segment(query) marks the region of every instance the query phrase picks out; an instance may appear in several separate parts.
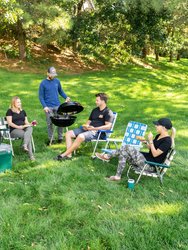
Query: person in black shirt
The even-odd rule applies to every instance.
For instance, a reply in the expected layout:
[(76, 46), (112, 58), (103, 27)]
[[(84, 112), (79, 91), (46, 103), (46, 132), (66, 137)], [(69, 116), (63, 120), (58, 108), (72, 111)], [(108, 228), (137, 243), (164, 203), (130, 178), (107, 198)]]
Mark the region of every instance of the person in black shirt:
[(7, 122), (10, 128), (10, 134), (12, 138), (23, 138), (23, 150), (27, 152), (28, 152), (29, 156), (32, 161), (36, 160), (35, 159), (33, 154), (31, 141), (33, 129), (32, 126), (34, 126), (30, 123), (28, 121), (26, 112), (22, 109), (21, 105), (21, 101), (19, 97), (16, 96), (12, 98), (11, 105), (10, 109), (7, 110), (6, 115)]
[[(148, 137), (148, 141), (145, 141), (149, 149), (148, 153), (144, 152), (140, 152), (136, 149), (133, 147), (129, 145), (125, 145), (123, 146), (118, 150), (112, 153), (112, 155), (96, 153), (96, 156), (100, 159), (105, 161), (109, 161), (112, 156), (119, 156), (119, 159), (117, 171), (115, 176), (112, 176), (108, 179), (115, 181), (120, 180), (121, 178), (122, 173), (126, 165), (126, 161), (128, 161), (136, 167), (137, 167), (141, 170), (144, 166), (146, 160), (154, 162), (161, 163), (164, 161), (167, 154), (169, 150), (174, 142), (173, 140), (175, 136), (175, 130), (172, 126), (170, 119), (166, 118), (162, 118), (157, 121), (153, 122), (155, 124), (157, 133), (158, 133), (154, 139), (153, 138), (153, 134), (149, 131)], [(172, 128), (172, 135), (170, 136), (169, 137), (168, 130)], [(151, 166), (148, 165), (148, 168), (144, 168), (150, 170)]]
[[(64, 159), (71, 158), (72, 156), (72, 152), (78, 148), (82, 142), (87, 141), (91, 141), (92, 139), (96, 139), (98, 136), (98, 131), (101, 130), (108, 130), (111, 128), (113, 120), (113, 112), (106, 106), (107, 100), (107, 95), (104, 93), (99, 93), (97, 94), (96, 95), (96, 104), (97, 108), (93, 109), (89, 117), (89, 120), (80, 128), (79, 128), (72, 130), (66, 132), (66, 144), (67, 150), (56, 157), (55, 159), (60, 161)], [(74, 142), (72, 142), (72, 138), (76, 138)]]

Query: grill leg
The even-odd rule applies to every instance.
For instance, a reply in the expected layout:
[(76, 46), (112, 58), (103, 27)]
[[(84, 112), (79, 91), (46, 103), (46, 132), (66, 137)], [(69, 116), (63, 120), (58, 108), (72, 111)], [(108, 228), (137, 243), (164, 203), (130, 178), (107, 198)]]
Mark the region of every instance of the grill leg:
[(54, 126), (52, 135), (50, 141), (49, 145), (51, 146), (52, 142), (54, 138), (54, 134), (56, 129), (56, 126)]

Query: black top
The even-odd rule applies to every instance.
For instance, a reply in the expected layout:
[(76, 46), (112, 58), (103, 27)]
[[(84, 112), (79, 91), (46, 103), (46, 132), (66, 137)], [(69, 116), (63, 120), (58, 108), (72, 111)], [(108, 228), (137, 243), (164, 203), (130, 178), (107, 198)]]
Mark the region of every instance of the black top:
[(94, 109), (93, 109), (89, 117), (90, 122), (91, 121), (90, 125), (94, 127), (99, 127), (105, 125), (105, 122), (109, 122), (112, 123), (113, 121), (113, 112), (109, 109), (106, 107), (102, 110), (98, 109), (100, 108), (98, 107)]
[[(20, 111), (20, 113), (13, 112), (11, 109), (8, 109), (7, 113), (6, 111), (6, 116), (12, 116), (12, 122), (17, 125), (20, 126), (20, 125), (24, 125), (25, 123), (25, 117), (27, 117), (26, 112), (23, 110)], [(16, 128), (10, 127), (10, 132)]]
[(153, 143), (156, 149), (158, 149), (158, 148), (162, 151), (164, 152), (160, 155), (156, 157), (153, 157), (153, 156), (150, 149), (149, 153), (143, 152), (142, 153), (145, 157), (147, 161), (150, 161), (159, 163), (163, 163), (169, 150), (170, 149), (172, 144), (172, 140), (170, 136), (167, 136), (162, 138), (158, 140), (159, 134), (154, 138)]

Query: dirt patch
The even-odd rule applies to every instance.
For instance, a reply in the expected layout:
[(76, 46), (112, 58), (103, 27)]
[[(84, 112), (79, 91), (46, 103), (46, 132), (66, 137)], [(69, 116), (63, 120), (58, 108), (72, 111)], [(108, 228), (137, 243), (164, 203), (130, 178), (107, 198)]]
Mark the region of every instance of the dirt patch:
[(104, 70), (105, 66), (101, 63), (92, 58), (87, 58), (75, 53), (69, 49), (65, 49), (61, 51), (56, 48), (52, 46), (47, 48), (45, 48), (36, 44), (32, 46), (31, 52), (31, 56), (32, 55), (30, 59), (26, 61), (20, 61), (19, 59), (15, 59), (9, 58), (5, 52), (0, 52), (0, 67), (5, 68), (10, 71), (21, 72), (43, 73), (50, 66), (55, 66), (59, 72), (63, 72), (67, 74), (72, 74), (85, 72), (92, 71), (97, 71)]

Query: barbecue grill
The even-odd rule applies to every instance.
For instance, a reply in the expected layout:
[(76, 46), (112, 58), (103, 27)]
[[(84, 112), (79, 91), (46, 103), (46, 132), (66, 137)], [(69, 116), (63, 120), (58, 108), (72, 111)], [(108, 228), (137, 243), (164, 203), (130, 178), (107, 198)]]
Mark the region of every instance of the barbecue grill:
[(77, 102), (72, 102), (72, 101), (70, 102), (66, 102), (60, 105), (56, 113), (51, 114), (51, 117), (50, 117), (53, 124), (59, 127), (67, 127), (72, 125), (75, 121), (77, 117), (73, 115), (79, 113), (84, 109), (82, 105), (81, 104)]

